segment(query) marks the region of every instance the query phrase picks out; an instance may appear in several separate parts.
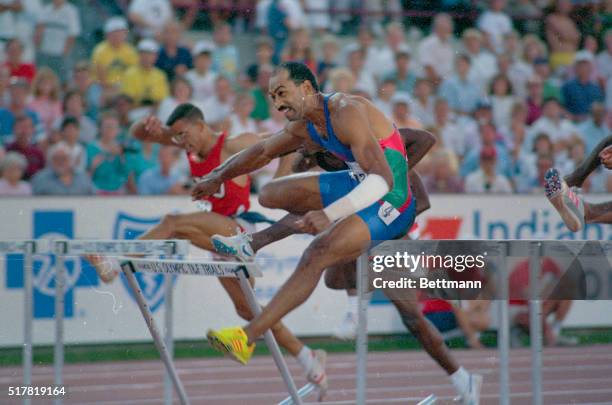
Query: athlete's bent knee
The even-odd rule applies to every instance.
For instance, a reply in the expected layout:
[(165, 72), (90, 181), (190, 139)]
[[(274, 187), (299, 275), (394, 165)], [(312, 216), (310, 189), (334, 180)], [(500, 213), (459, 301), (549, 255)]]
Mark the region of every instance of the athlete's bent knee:
[(163, 217), (163, 218), (160, 225), (166, 228), (173, 235), (170, 237), (175, 237), (176, 235), (178, 219), (179, 216), (175, 214), (168, 214)]
[(279, 192), (279, 186), (274, 182), (270, 182), (263, 186), (258, 195), (258, 200), (260, 204), (264, 207), (269, 208), (282, 208), (282, 192)]

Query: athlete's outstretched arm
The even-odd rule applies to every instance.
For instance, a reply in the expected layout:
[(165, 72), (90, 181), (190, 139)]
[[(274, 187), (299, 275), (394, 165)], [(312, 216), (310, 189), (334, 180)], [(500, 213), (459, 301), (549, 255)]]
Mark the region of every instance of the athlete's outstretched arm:
[(232, 156), (206, 176), (196, 185), (192, 191), (192, 198), (199, 199), (214, 194), (219, 188), (224, 181), (229, 180), (242, 175), (250, 173), (268, 164), (272, 159), (297, 150), (303, 142), (303, 138), (293, 129), (290, 123), (288, 127), (276, 134), (260, 141)]
[(401, 128), (399, 131), (406, 148), (408, 162), (410, 169), (414, 168), (433, 146), (436, 142), (436, 139), (434, 135), (427, 131), (407, 128)]
[(158, 143), (158, 144), (178, 146), (172, 141), (172, 132), (168, 127), (164, 126), (158, 118), (154, 116), (148, 116), (136, 122), (131, 126), (130, 131), (131, 135), (140, 140), (146, 142)]
[(570, 175), (566, 176), (565, 180), (570, 187), (574, 186), (581, 187), (586, 178), (601, 164), (600, 153), (606, 148), (612, 144), (612, 134), (602, 140), (594, 149), (590, 154)]

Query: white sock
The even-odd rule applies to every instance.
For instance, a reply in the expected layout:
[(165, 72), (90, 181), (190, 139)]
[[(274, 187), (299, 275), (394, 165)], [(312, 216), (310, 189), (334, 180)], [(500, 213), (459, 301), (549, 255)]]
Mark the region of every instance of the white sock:
[(348, 298), (347, 312), (355, 317), (356, 317), (358, 313), (358, 309), (359, 297), (355, 295), (356, 296), (352, 296), (350, 295), (346, 298)]
[(450, 375), (451, 382), (457, 391), (460, 396), (469, 390), (469, 379), (470, 377), (468, 372), (461, 366), (457, 371)]
[(297, 361), (302, 367), (305, 371), (307, 373), (311, 370), (312, 366), (313, 366), (314, 356), (312, 351), (308, 346), (304, 345), (302, 349), (300, 351), (297, 357)]

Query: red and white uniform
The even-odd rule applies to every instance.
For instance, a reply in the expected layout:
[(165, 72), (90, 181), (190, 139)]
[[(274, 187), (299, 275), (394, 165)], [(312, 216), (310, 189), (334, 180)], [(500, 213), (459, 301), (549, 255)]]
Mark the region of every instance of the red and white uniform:
[[(228, 180), (224, 182), (218, 192), (202, 199), (210, 204), (210, 211), (226, 216), (235, 216), (247, 211), (250, 205), (249, 201), (251, 180), (249, 176), (244, 186), (237, 185), (233, 180)], [(192, 177), (196, 182), (221, 164), (221, 154), (226, 137), (226, 133), (222, 133), (206, 158), (201, 162), (197, 156), (187, 153), (189, 163)]]

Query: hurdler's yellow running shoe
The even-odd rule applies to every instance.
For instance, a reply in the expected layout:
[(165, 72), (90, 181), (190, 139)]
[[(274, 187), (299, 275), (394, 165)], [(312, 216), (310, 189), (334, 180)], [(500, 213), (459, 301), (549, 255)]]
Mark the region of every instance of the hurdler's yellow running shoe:
[(248, 346), (248, 339), (246, 334), (241, 327), (231, 327), (218, 330), (219, 331), (209, 330), (207, 333), (207, 338), (210, 345), (215, 349), (221, 352), (242, 364), (246, 365), (250, 359), (255, 348), (255, 342)]

